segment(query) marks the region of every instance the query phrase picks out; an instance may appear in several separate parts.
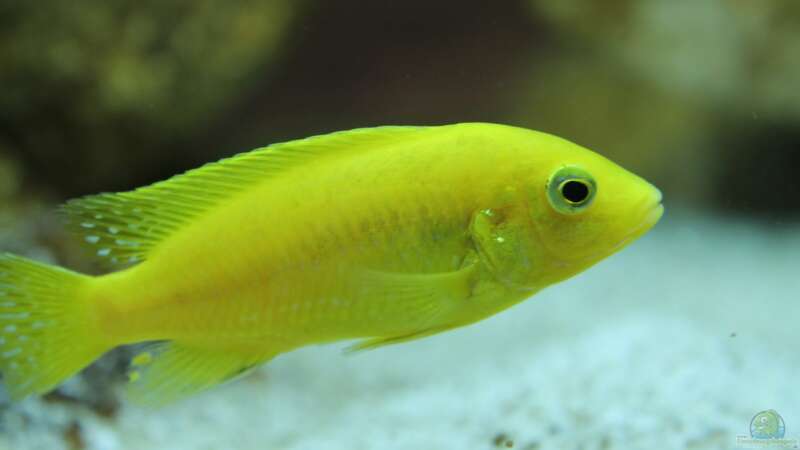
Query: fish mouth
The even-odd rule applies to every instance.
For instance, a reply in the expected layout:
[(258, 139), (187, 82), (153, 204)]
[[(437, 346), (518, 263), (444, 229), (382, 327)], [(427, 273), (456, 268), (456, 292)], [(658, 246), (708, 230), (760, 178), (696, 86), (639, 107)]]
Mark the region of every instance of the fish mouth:
[(650, 227), (654, 226), (661, 218), (663, 216), (665, 209), (662, 203), (658, 203), (648, 214), (645, 220), (645, 224), (646, 224)]
[(617, 252), (649, 231), (662, 217), (665, 210), (663, 204), (659, 201), (646, 212), (642, 221), (636, 226), (615, 245), (609, 248), (581, 258), (576, 260), (555, 259), (556, 264), (562, 267), (585, 264), (587, 262), (596, 261)]
[[(615, 253), (643, 235), (647, 232), (660, 220), (664, 213), (665, 209), (662, 203), (663, 198), (660, 191), (656, 188), (656, 196), (654, 202), (648, 202), (652, 205), (646, 211), (641, 222), (640, 222), (626, 235), (615, 245), (603, 254), (607, 255)], [(585, 259), (596, 259), (598, 255), (594, 255)]]
[(631, 232), (624, 237), (616, 246), (614, 246), (612, 251), (617, 251), (634, 240), (640, 237), (648, 231), (660, 220), (664, 213), (665, 209), (662, 203), (662, 196), (661, 192), (657, 190), (657, 196), (653, 206), (650, 207), (644, 215), (643, 220), (638, 225), (633, 228)]
[(654, 204), (646, 214), (643, 224), (648, 229), (655, 225), (661, 218), (663, 216), (665, 209), (662, 202), (663, 200), (663, 195), (660, 190), (654, 187), (656, 194)]
[(655, 192), (654, 196), (643, 201), (648, 204), (642, 216), (642, 220), (627, 233), (617, 244), (592, 254), (573, 260), (558, 258), (554, 258), (555, 264), (561, 267), (566, 267), (576, 265), (580, 265), (601, 259), (617, 252), (646, 233), (660, 220), (664, 213), (665, 209), (662, 203), (663, 197), (661, 192), (657, 188), (653, 188)]

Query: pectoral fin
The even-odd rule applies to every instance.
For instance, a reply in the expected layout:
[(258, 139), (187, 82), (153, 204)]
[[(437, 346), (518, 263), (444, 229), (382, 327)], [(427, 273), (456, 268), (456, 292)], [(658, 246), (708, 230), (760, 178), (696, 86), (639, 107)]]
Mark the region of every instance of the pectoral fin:
[(365, 350), (370, 350), (389, 345), (399, 344), (423, 338), (456, 328), (459, 325), (454, 325), (428, 329), (420, 332), (399, 336), (384, 337), (368, 339), (360, 341), (353, 345), (346, 348), (345, 353), (353, 353)]
[(414, 340), (444, 331), (450, 327), (437, 326), (431, 325), (446, 311), (458, 307), (460, 302), (470, 298), (475, 281), (477, 259), (468, 257), (458, 271), (429, 274), (414, 274), (392, 273), (368, 270), (359, 277), (362, 290), (372, 301), (391, 302), (393, 311), (418, 324), (419, 331), (398, 335), (377, 337), (361, 341), (345, 350), (349, 352), (371, 349), (387, 345)]
[(442, 302), (440, 300), (465, 298), (469, 296), (473, 281), (475, 264), (471, 263), (455, 271), (449, 272), (425, 274), (388, 272), (371, 270), (359, 271), (357, 284), (362, 294), (379, 301), (384, 300), (419, 306)]

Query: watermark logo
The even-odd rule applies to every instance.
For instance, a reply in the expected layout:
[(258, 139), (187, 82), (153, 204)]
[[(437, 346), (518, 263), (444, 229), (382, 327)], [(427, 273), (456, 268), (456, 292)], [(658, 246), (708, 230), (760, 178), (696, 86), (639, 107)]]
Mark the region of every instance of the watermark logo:
[(791, 448), (795, 449), (800, 448), (800, 440), (785, 437), (786, 427), (783, 419), (777, 411), (773, 410), (766, 410), (758, 413), (753, 417), (750, 423), (750, 436), (737, 436), (737, 445), (741, 448)]
[(763, 411), (754, 416), (750, 425), (750, 433), (752, 438), (757, 439), (782, 439), (785, 435), (785, 424), (782, 417), (775, 410), (766, 410), (768, 411)]

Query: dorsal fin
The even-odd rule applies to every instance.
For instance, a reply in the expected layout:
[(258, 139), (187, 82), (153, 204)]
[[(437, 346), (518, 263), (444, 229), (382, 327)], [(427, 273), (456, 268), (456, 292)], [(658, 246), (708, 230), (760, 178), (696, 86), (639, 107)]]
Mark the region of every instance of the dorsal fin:
[(114, 194), (106, 193), (69, 201), (60, 209), (67, 217), (67, 226), (83, 238), (97, 256), (114, 267), (126, 266), (143, 260), (157, 244), (193, 219), (219, 203), (246, 189), (279, 173), (314, 159), (344, 151), (364, 150), (401, 140), (426, 129), (426, 127), (386, 126), (339, 132), (271, 145), (219, 161), (137, 190)]

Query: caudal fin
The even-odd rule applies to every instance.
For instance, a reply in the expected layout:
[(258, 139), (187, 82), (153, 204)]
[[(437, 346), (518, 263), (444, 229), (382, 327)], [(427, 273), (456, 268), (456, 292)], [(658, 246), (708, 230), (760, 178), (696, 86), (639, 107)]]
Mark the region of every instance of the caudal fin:
[(56, 267), (35, 262), (9, 254), (0, 254), (0, 371), (9, 394), (16, 399), (49, 391), (62, 381), (78, 372), (111, 347), (108, 343), (103, 342), (91, 318), (90, 302), (83, 292), (92, 278)]

